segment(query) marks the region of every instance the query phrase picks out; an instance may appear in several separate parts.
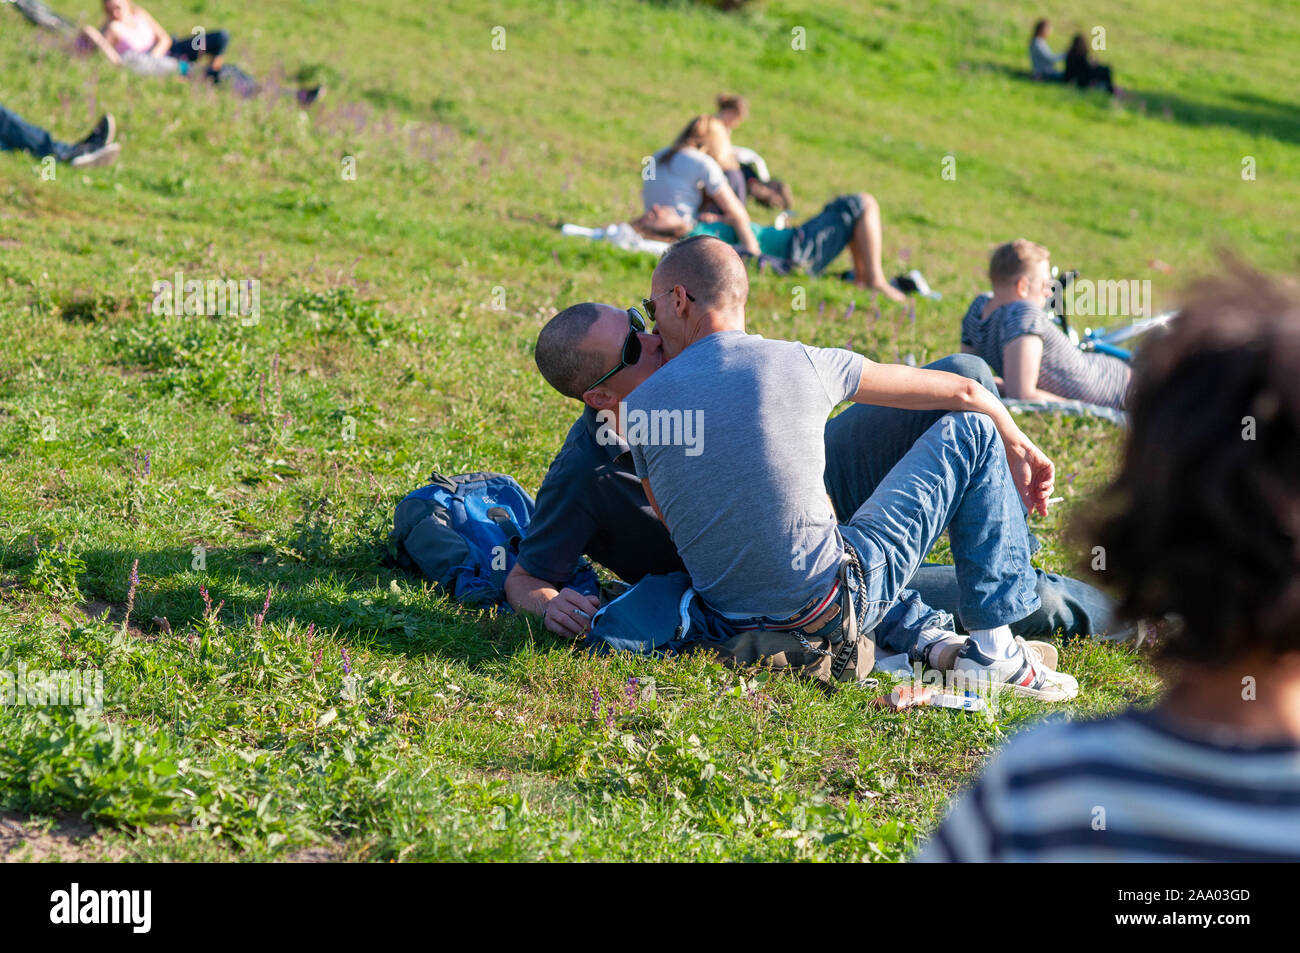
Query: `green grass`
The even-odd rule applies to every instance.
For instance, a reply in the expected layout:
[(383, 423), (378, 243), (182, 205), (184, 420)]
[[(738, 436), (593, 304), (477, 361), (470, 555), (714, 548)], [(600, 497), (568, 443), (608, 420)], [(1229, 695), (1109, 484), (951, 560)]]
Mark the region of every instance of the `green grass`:
[[(1028, 26), (1019, 3), (769, 3), (736, 15), (674, 3), (443, 3), (258, 3), (156, 0), (150, 9), (176, 32), (225, 26), (235, 36), (230, 58), (259, 76), (323, 76), (331, 89), (311, 117), (273, 96), (250, 100), (120, 73), (95, 60), (71, 59), (2, 9), (0, 103), (72, 139), (105, 107), (117, 114), (124, 154), (116, 167), (43, 178), (30, 156), (0, 155), (0, 565), (0, 669), (101, 667), (108, 695), (102, 716), (58, 708), (0, 708), (0, 807), (45, 816), (82, 813), (101, 829), (103, 847), (135, 858), (292, 857), (308, 846), (362, 859), (902, 859), (999, 742), (1046, 710), (1029, 702), (1002, 704), (991, 721), (938, 711), (883, 713), (856, 691), (828, 697), (787, 679), (756, 683), (699, 659), (656, 661), (577, 657), (528, 618), (478, 618), (382, 563), (393, 503), (433, 470), (500, 469), (534, 490), (576, 411), (539, 379), (530, 356), (537, 329), (557, 308), (579, 300), (636, 301), (649, 286), (648, 259), (561, 237), (546, 223), (619, 221), (635, 208), (640, 162), (724, 88), (749, 94), (754, 116), (735, 138), (760, 149), (809, 214), (839, 191), (871, 190), (885, 209), (886, 266), (919, 265), (946, 299), (875, 312), (868, 298), (830, 280), (755, 278), (751, 329), (921, 363), (957, 349), (957, 324), (995, 242), (1025, 234), (1092, 278), (1153, 279), (1159, 307), (1229, 246), (1269, 269), (1294, 268), (1300, 202), (1300, 109), (1288, 101), (1300, 15), (1257, 0), (1218, 14), (1166, 0), (1094, 3), (1090, 21), (1057, 21), (1055, 43), (1101, 23), (1126, 104), (1021, 80)], [(1024, 424), (1056, 460), (1066, 502), (1038, 524), (1044, 568), (1067, 571), (1076, 558), (1062, 531), (1112, 469), (1118, 433), (1107, 424), (1063, 417)], [(1158, 677), (1130, 648), (1076, 643), (1061, 650), (1083, 693), (1066, 711), (1085, 718), (1156, 697)], [(151, 287), (179, 270), (192, 279), (260, 279), (261, 322), (153, 316)], [(625, 701), (627, 678), (654, 679), (655, 697)], [(128, 627), (122, 625), (133, 561), (141, 577)], [(226, 606), (205, 618), (199, 584)], [(803, 26), (809, 49), (790, 50), (791, 29)], [(808, 310), (792, 311), (794, 288), (808, 288)], [(492, 50), (492, 27), (506, 27), (507, 50)], [(944, 156), (956, 157), (957, 180), (941, 179)], [(1242, 180), (1244, 156), (1255, 157), (1257, 179)]]

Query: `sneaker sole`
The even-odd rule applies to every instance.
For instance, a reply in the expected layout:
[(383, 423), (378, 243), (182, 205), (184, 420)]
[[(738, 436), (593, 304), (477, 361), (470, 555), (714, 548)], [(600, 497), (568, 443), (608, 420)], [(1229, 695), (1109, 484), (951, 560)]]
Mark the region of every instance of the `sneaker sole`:
[[(1078, 696), (1078, 688), (1070, 691), (1057, 687), (1039, 689), (1003, 682), (989, 683), (990, 690), (995, 694), (1006, 692), (1044, 702), (1057, 702), (1068, 701)], [(980, 674), (981, 681), (987, 679), (987, 672)]]
[(85, 168), (105, 166), (111, 164), (117, 160), (121, 150), (120, 144), (111, 143), (96, 151), (73, 159), (70, 165), (74, 168)]
[(1071, 692), (1059, 688), (1043, 689), (1038, 689), (1002, 683), (996, 687), (994, 691), (1009, 691), (1020, 696), (1046, 702), (1059, 702), (1068, 701), (1076, 697), (1078, 693), (1077, 689)]

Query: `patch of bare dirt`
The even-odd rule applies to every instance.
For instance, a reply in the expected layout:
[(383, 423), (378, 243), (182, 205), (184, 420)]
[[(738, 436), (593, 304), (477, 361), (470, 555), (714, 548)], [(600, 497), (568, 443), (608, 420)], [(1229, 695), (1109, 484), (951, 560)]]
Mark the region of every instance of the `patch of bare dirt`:
[(286, 862), (297, 863), (330, 863), (341, 862), (344, 858), (343, 851), (322, 847), (313, 847), (296, 851), (285, 858)]
[(35, 822), (23, 814), (0, 811), (0, 863), (52, 861), (66, 862), (87, 861), (118, 861), (126, 854), (123, 847), (107, 848), (91, 823), (72, 817), (62, 817), (51, 825), (46, 822)]

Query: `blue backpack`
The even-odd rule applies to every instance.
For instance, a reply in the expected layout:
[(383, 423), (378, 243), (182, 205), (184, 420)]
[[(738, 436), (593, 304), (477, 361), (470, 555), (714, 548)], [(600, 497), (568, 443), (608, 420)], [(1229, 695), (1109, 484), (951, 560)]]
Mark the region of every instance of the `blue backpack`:
[[(509, 476), (485, 471), (446, 477), (434, 472), (430, 484), (412, 492), (397, 504), (390, 540), (395, 544), (399, 566), (418, 571), (446, 591), (459, 602), (478, 608), (508, 608), (504, 599), (504, 582), (518, 555), (519, 545), (527, 531), (535, 506), (533, 499)], [(565, 585), (594, 596), (600, 589), (594, 572), (584, 558)]]

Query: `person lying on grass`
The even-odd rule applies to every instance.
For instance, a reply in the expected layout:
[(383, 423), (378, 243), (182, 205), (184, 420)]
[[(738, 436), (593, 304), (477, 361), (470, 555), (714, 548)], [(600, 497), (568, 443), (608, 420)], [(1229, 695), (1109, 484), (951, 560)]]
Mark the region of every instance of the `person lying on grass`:
[(114, 140), (116, 128), (112, 115), (106, 113), (88, 134), (76, 143), (69, 144), (55, 140), (48, 131), (24, 120), (13, 112), (0, 105), (0, 151), (23, 150), (38, 158), (52, 157), (58, 162), (64, 162), (76, 167), (104, 166), (117, 160), (121, 147)]
[[(665, 366), (645, 378), (613, 415), (620, 434), (629, 415), (689, 415), (709, 423), (707, 437), (694, 448), (673, 440), (630, 441), (630, 454), (650, 507), (663, 522), (706, 610), (717, 627), (782, 629), (795, 638), (832, 642), (842, 627), (840, 563), (853, 558), (865, 571), (849, 582), (866, 602), (859, 626), (887, 650), (989, 685), (1048, 701), (1065, 701), (1078, 693), (1075, 679), (1053, 670), (1008, 627), (1039, 609), (1023, 507), (1044, 513), (1053, 483), (1053, 465), (1019, 430), (997, 399), (974, 381), (946, 372), (873, 364), (852, 352), (763, 339), (744, 332), (748, 282), (742, 260), (727, 243), (700, 235), (671, 247), (656, 269), (646, 305), (661, 341)], [(839, 525), (824, 486), (823, 427), (832, 408), (848, 399), (904, 409), (960, 411), (940, 417), (908, 450), (846, 524)], [(958, 610), (970, 636), (963, 640), (950, 628), (951, 618), (926, 606), (906, 586), (943, 529), (948, 528), (957, 568)], [(582, 384), (563, 384), (572, 396)]]
[[(886, 279), (882, 266), (882, 226), (879, 203), (869, 193), (851, 193), (834, 198), (815, 216), (798, 226), (782, 227), (749, 224), (749, 230), (758, 245), (759, 253), (816, 276), (822, 273), (847, 246), (853, 261), (854, 284), (858, 287), (879, 292), (892, 301), (904, 301), (906, 296)], [(746, 252), (751, 253), (739, 240), (734, 226), (725, 221), (688, 220), (672, 206), (654, 205), (630, 224), (642, 237), (667, 241), (694, 235), (711, 235)]]
[(961, 351), (981, 356), (996, 373), (1003, 396), (1014, 399), (1048, 401), (1077, 400), (1123, 410), (1131, 374), (1128, 363), (1106, 354), (1084, 352), (1074, 345), (1045, 308), (1052, 292), (1049, 250), (1021, 238), (995, 248), (988, 269), (993, 291), (976, 296), (961, 323)]
[(922, 861), (1167, 862), (1300, 861), (1300, 452), (1300, 299), (1276, 282), (1239, 264), (1226, 275), (1195, 286), (1160, 347), (1143, 352), (1137, 365), (1127, 441), (1118, 475), (1076, 532), (1085, 547), (1103, 547), (1108, 563), (1097, 575), (1116, 590), (1123, 616), (1164, 629), (1157, 646), (1167, 688), (1159, 704), (1148, 710), (1131, 709), (1104, 720), (1047, 724), (1018, 734), (985, 769), (982, 779), (953, 808), (921, 854)]

